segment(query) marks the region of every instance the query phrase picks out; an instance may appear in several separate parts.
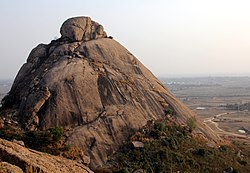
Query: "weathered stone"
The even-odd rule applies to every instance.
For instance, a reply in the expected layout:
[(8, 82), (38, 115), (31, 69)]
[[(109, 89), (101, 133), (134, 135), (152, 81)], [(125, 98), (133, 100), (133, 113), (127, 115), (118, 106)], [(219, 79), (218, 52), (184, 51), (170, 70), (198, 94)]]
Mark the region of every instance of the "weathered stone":
[[(125, 48), (116, 41), (106, 37), (103, 27), (87, 17), (78, 17), (69, 19), (65, 21), (61, 28), (62, 38), (56, 40), (45, 46), (49, 53), (38, 63), (30, 58), (31, 60), (23, 66), (17, 76), (10, 93), (4, 98), (3, 107), (8, 108), (18, 108), (19, 114), (20, 122), (24, 129), (29, 130), (45, 130), (51, 127), (60, 127), (71, 129), (67, 133), (66, 143), (70, 145), (75, 145), (84, 149), (85, 155), (90, 157), (90, 164), (92, 167), (101, 166), (108, 160), (108, 157), (124, 143), (134, 131), (146, 125), (149, 120), (158, 120), (166, 117), (166, 110), (173, 108), (176, 121), (184, 124), (189, 117), (193, 117), (193, 112), (184, 105), (170, 93), (152, 73), (135, 57)], [(219, 139), (203, 124), (197, 119), (198, 129), (210, 139), (215, 140)], [(27, 86), (33, 86), (28, 89)]]
[(86, 41), (94, 39), (106, 37), (107, 35), (105, 31), (104, 30), (103, 26), (102, 26), (97, 23), (93, 21), (92, 22), (90, 17), (74, 17), (76, 18), (71, 18), (65, 21), (62, 26), (60, 30), (60, 34), (61, 33), (63, 38), (67, 38), (71, 40), (72, 41)]
[(132, 141), (132, 143), (135, 149), (136, 148), (144, 148), (144, 146), (143, 142), (137, 141)]
[(22, 113), (24, 116), (22, 120), (24, 124), (25, 129), (32, 131), (36, 129), (36, 128), (39, 124), (39, 118), (37, 114), (38, 112), (51, 95), (51, 94), (48, 87), (41, 86), (41, 89), (37, 91), (34, 91), (27, 96), (24, 102), (21, 106), (21, 109)]
[(13, 142), (22, 146), (25, 146), (24, 142), (19, 140), (14, 139)]
[(84, 156), (82, 157), (83, 163), (83, 164), (88, 165), (90, 164), (90, 157), (88, 156)]
[(17, 166), (10, 164), (6, 162), (0, 162), (0, 172), (3, 173), (23, 173), (22, 169)]
[(2, 172), (2, 168), (6, 170), (13, 170), (14, 173), (24, 172), (27, 173), (36, 173), (40, 172), (47, 173), (70, 173), (68, 172), (75, 173), (93, 173), (90, 169), (83, 165), (74, 161), (63, 158), (62, 157), (54, 156), (44, 153), (25, 148), (17, 144), (1, 139), (0, 140), (0, 159), (3, 161), (8, 162), (7, 164), (2, 162), (0, 164), (0, 168)]
[(46, 58), (47, 54), (47, 45), (45, 44), (40, 44), (32, 50), (28, 57), (27, 62), (36, 63), (39, 59)]

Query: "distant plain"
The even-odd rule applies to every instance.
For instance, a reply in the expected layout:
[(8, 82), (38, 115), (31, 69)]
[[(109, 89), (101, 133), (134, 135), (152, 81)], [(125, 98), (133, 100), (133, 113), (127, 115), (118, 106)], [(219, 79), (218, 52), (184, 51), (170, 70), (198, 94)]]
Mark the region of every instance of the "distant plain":
[[(229, 136), (234, 137), (238, 135), (245, 136), (249, 141), (250, 131), (250, 77), (203, 77), (199, 78), (159, 78), (169, 90), (178, 98), (189, 107), (204, 121), (211, 119), (213, 123), (207, 123), (211, 128), (219, 134), (225, 136)], [(242, 109), (243, 105), (247, 105), (248, 107)], [(240, 133), (241, 129), (245, 131), (245, 133)], [(222, 114), (222, 115), (217, 117), (215, 116)], [(231, 108), (233, 104), (234, 108)]]

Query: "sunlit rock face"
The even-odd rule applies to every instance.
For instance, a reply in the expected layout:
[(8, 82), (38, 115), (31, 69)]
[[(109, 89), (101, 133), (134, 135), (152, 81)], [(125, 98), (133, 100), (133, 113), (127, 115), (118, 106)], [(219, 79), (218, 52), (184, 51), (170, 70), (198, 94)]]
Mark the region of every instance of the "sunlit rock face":
[(74, 17), (76, 18), (71, 18), (65, 21), (62, 26), (60, 30), (60, 32), (63, 38), (67, 38), (73, 41), (86, 41), (95, 39), (99, 38), (103, 38), (107, 36), (106, 32), (104, 30), (103, 26), (99, 24), (96, 22), (92, 21), (90, 17)]

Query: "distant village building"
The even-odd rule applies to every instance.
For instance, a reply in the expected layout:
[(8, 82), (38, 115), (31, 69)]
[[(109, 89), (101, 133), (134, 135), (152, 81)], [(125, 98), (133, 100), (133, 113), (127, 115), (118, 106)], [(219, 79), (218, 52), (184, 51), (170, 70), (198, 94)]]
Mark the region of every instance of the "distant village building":
[(196, 110), (205, 110), (207, 108), (203, 107), (197, 107)]

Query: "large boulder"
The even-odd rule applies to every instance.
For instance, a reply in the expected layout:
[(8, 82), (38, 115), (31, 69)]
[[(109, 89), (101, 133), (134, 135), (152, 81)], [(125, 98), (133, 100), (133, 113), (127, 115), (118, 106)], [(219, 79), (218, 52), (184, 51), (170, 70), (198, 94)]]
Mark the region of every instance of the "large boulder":
[(71, 18), (65, 21), (62, 26), (60, 30), (60, 32), (63, 38), (64, 37), (68, 38), (72, 41), (86, 41), (94, 39), (106, 37), (107, 35), (102, 25), (101, 25), (96, 22), (92, 21), (90, 17), (74, 17), (76, 18)]
[[(69, 129), (67, 136), (67, 143), (71, 145), (76, 145), (84, 149), (86, 157), (90, 157), (90, 163), (93, 167), (101, 165), (106, 162), (109, 156), (123, 144), (134, 131), (146, 125), (149, 120), (159, 120), (165, 118), (170, 109), (174, 110), (172, 117), (175, 118), (177, 123), (185, 124), (187, 119), (194, 116), (193, 112), (172, 95), (154, 75), (130, 52), (115, 40), (106, 37), (106, 34), (101, 26), (87, 17), (78, 17), (69, 19), (62, 25), (61, 30), (62, 37), (54, 41), (47, 45), (41, 44), (32, 50), (27, 61), (20, 70), (16, 78), (9, 94), (4, 98), (2, 103), (4, 108), (10, 108), (16, 110), (22, 128), (29, 131), (38, 130), (45, 130), (51, 127), (59, 126)], [(206, 125), (197, 120), (199, 130), (210, 139), (214, 140), (218, 139)]]

